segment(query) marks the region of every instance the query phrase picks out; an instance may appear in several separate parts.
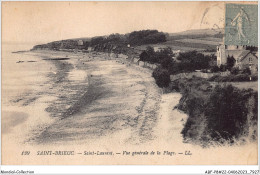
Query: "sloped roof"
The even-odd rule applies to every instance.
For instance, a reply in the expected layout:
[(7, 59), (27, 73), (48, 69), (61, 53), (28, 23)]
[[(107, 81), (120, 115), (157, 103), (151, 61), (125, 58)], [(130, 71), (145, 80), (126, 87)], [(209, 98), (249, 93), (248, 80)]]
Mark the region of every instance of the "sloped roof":
[(247, 55), (252, 54), (257, 60), (258, 58), (256, 55), (249, 51), (247, 54), (243, 55), (242, 54), (240, 58), (239, 56), (240, 61), (241, 61), (245, 58), (246, 58)]
[(245, 50), (237, 57), (241, 60), (249, 54), (251, 52), (249, 50)]

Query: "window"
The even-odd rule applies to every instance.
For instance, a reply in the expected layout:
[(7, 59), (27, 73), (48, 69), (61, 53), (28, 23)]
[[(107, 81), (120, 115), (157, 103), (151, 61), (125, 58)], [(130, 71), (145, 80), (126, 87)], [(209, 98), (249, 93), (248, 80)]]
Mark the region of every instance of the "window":
[(249, 57), (249, 63), (252, 63), (252, 59), (253, 58)]

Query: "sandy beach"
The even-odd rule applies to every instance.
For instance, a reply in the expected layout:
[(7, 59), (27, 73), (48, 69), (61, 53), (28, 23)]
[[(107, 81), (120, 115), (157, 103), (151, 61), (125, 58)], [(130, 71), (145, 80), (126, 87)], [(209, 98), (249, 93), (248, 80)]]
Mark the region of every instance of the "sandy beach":
[[(152, 131), (157, 121), (157, 114), (159, 106), (160, 96), (160, 91), (155, 84), (149, 70), (138, 70), (134, 67), (120, 63), (115, 60), (105, 60), (103, 55), (95, 55), (95, 57), (88, 55), (75, 59), (70, 55), (70, 59), (65, 63), (61, 63), (54, 59), (52, 60), (56, 66), (58, 71), (55, 75), (50, 75), (51, 78), (56, 80), (55, 87), (58, 92), (65, 91), (59, 98), (46, 109), (54, 117), (60, 118), (48, 127), (38, 137), (34, 138), (35, 143), (48, 144), (58, 144), (61, 142), (73, 142), (83, 142), (89, 139), (97, 139), (114, 133), (120, 130), (131, 130), (130, 136), (124, 135), (122, 142), (130, 142), (139, 143), (153, 138)], [(66, 78), (61, 76), (66, 76), (66, 71), (70, 72), (76, 72), (75, 79), (66, 83)], [(81, 77), (80, 83), (77, 81), (78, 71), (83, 71), (87, 74)], [(65, 68), (59, 68), (62, 64)], [(70, 66), (75, 69), (70, 70)]]
[[(24, 54), (38, 56), (37, 64), (45, 63), (41, 65), (47, 67), (43, 75), (39, 75), (27, 77), (29, 84), (35, 83), (34, 89), (28, 89), (18, 88), (10, 92), (9, 84), (3, 87), (3, 91), (8, 92), (4, 98), (5, 102), (3, 109), (3, 119), (4, 139), (12, 137), (15, 138), (12, 142), (22, 143), (26, 145), (32, 144), (37, 145), (45, 144), (52, 145), (63, 143), (70, 144), (83, 143), (87, 140), (96, 140), (121, 131), (122, 135), (118, 142), (135, 144), (144, 143), (157, 137), (153, 132), (158, 121), (158, 112), (160, 107), (161, 91), (157, 86), (151, 76), (152, 71), (148, 69), (142, 68), (136, 65), (126, 64), (125, 60), (111, 57), (107, 61), (107, 55), (103, 54), (58, 52), (52, 51), (37, 51)], [(6, 81), (9, 77), (7, 75), (2, 78)], [(36, 73), (40, 69), (31, 69)], [(39, 113), (32, 113), (36, 108)], [(22, 68), (25, 64), (19, 63)], [(17, 119), (17, 113), (21, 116)], [(27, 85), (22, 81), (24, 87)], [(42, 121), (35, 120), (37, 118)], [(14, 75), (19, 77), (19, 74)]]

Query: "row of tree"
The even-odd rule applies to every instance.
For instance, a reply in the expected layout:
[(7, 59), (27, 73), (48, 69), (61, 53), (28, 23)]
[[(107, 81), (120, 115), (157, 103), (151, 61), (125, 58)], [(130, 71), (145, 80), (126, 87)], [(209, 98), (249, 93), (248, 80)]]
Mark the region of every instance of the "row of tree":
[(144, 30), (140, 31), (137, 31), (131, 32), (127, 38), (128, 38), (128, 42), (132, 45), (139, 45), (150, 44), (154, 44), (164, 42), (166, 41), (166, 34), (162, 32), (158, 32), (157, 30)]
[(120, 45), (121, 44), (128, 45), (128, 44), (136, 46), (136, 45), (153, 44), (164, 42), (166, 41), (166, 34), (162, 32), (158, 32), (158, 30), (142, 30), (140, 31), (135, 31), (128, 34), (123, 35), (121, 34), (112, 34), (107, 37), (103, 37), (101, 36), (92, 38), (90, 42), (90, 45), (93, 46), (100, 44), (102, 44), (107, 43)]
[(94, 37), (89, 40), (83, 40), (83, 45), (78, 45), (78, 40), (67, 40), (57, 41), (45, 44), (34, 46), (33, 50), (34, 49), (41, 49), (45, 48), (53, 50), (62, 49), (88, 49), (88, 47), (92, 47), (98, 51), (103, 51), (103, 49), (105, 49), (109, 48), (110, 50), (116, 47), (127, 48), (128, 45), (135, 46), (147, 44), (154, 44), (164, 42), (166, 41), (166, 34), (157, 30), (142, 30), (140, 31), (136, 31), (126, 34), (112, 34), (108, 36), (102, 36)]

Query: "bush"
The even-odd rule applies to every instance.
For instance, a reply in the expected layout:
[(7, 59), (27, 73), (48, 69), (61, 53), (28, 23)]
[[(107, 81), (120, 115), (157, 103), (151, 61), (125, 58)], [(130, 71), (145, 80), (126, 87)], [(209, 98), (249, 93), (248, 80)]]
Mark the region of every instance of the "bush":
[(211, 66), (211, 70), (210, 68), (211, 72), (216, 73), (214, 72), (219, 72), (220, 70), (218, 66), (213, 66), (212, 68)]
[(170, 57), (166, 57), (164, 58), (159, 62), (161, 62), (161, 66), (166, 69), (168, 70), (171, 69), (172, 65), (174, 64), (172, 58)]
[(157, 85), (162, 88), (163, 87), (168, 87), (170, 82), (170, 75), (168, 71), (167, 70), (160, 67), (157, 68), (153, 71), (152, 76), (153, 76), (155, 80)]
[(212, 81), (217, 81), (218, 80), (220, 76), (219, 75), (215, 75), (211, 77), (207, 80)]
[(244, 74), (239, 74), (235, 76), (233, 80), (234, 81), (250, 81), (250, 79), (248, 75)]
[(251, 96), (254, 94), (251, 90), (239, 90), (238, 88), (234, 88), (231, 84), (223, 87), (217, 86), (215, 88), (211, 94), (208, 101), (207, 106), (205, 109), (205, 115), (207, 119), (208, 124), (206, 129), (208, 134), (209, 133), (212, 139), (219, 140), (223, 138), (226, 140), (230, 140), (234, 137), (236, 138), (242, 134), (245, 125), (247, 121), (247, 116), (249, 112), (246, 104)]
[(227, 70), (227, 66), (225, 65), (220, 65), (219, 69), (221, 72), (225, 72)]
[(257, 75), (253, 75), (252, 77), (251, 75), (251, 80), (253, 81), (257, 81), (258, 80), (258, 76)]
[(208, 70), (206, 69), (202, 69), (201, 72), (206, 73), (208, 73)]
[[(212, 87), (209, 82), (204, 79), (199, 78), (195, 78), (185, 79), (187, 78), (178, 79), (171, 83), (171, 87), (177, 90), (181, 91), (182, 96), (177, 107), (178, 109), (183, 111), (188, 114), (188, 118), (181, 133), (185, 140), (194, 141), (204, 146), (209, 146), (217, 141), (219, 143), (225, 143), (234, 144), (234, 139), (238, 139), (243, 136), (247, 136), (253, 139), (258, 137), (256, 132), (258, 111), (257, 109), (258, 101), (257, 91), (255, 93), (252, 89), (246, 90), (241, 90), (230, 85)], [(229, 77), (230, 80), (237, 76), (233, 75)], [(225, 77), (215, 76), (215, 77), (220, 79)], [(253, 126), (253, 128), (249, 127)]]
[[(257, 75), (252, 76), (247, 74), (240, 74), (234, 75), (232, 74), (228, 76), (224, 76), (216, 75), (208, 79), (209, 81), (222, 82), (240, 82), (253, 81), (257, 81), (258, 77)], [(251, 81), (250, 79), (251, 76)]]
[(251, 75), (251, 70), (247, 67), (248, 68), (244, 68), (242, 71), (243, 74), (246, 74)]
[(234, 67), (230, 70), (231, 74), (236, 75), (239, 73), (239, 69), (236, 67)]

